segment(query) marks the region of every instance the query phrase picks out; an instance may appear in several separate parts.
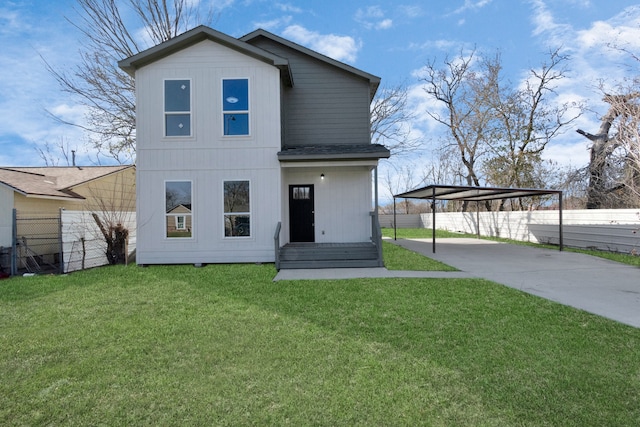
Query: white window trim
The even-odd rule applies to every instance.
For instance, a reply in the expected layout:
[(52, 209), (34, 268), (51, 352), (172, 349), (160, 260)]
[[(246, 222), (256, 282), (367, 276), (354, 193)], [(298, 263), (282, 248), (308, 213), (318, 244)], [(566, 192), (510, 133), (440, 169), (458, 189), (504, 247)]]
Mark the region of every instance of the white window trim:
[[(194, 230), (197, 228), (194, 220), (194, 206), (193, 202), (195, 191), (193, 180), (187, 179), (165, 179), (163, 185), (163, 192), (164, 198), (163, 202), (164, 210), (166, 210), (166, 186), (168, 182), (189, 182), (191, 185), (191, 214), (184, 213), (170, 214), (165, 212), (163, 219), (164, 236), (164, 240), (169, 241), (176, 241), (193, 240), (195, 237)], [(174, 217), (177, 229), (177, 216), (184, 216), (185, 218), (184, 225), (186, 230), (187, 216), (191, 216), (191, 237), (168, 237), (167, 222), (167, 217)]]
[[(228, 240), (253, 240), (254, 238), (253, 232), (254, 230), (251, 211), (252, 211), (252, 183), (250, 179), (238, 178), (231, 178), (227, 179), (222, 179), (222, 208), (223, 212), (222, 221), (222, 233), (223, 239)], [(232, 181), (245, 181), (249, 183), (249, 212), (226, 212), (224, 208), (225, 205), (224, 200), (224, 187), (225, 183)], [(244, 215), (249, 217), (249, 236), (226, 236), (225, 233), (226, 230), (225, 225), (225, 219), (227, 215), (233, 215), (237, 216)]]
[[(163, 79), (162, 88), (163, 95), (162, 96), (162, 109), (163, 113), (162, 128), (162, 134), (165, 139), (178, 139), (183, 140), (187, 138), (193, 138), (194, 134), (194, 121), (195, 116), (193, 113), (193, 98), (194, 88), (192, 78), (179, 78), (167, 78)], [(166, 106), (165, 104), (166, 98), (165, 90), (166, 86), (165, 82), (170, 81), (176, 81), (178, 80), (185, 80), (189, 81), (189, 86), (190, 90), (189, 95), (189, 111), (176, 111), (168, 112), (165, 110)], [(169, 115), (177, 115), (179, 114), (189, 114), (190, 118), (190, 131), (189, 135), (167, 135), (166, 122), (166, 117)]]
[[(220, 79), (220, 90), (221, 124), (221, 134), (223, 138), (246, 138), (252, 136), (252, 127), (251, 123), (252, 119), (251, 106), (251, 79), (248, 77), (235, 77), (227, 76)], [(240, 110), (224, 111), (224, 80), (247, 80), (247, 102), (248, 110)], [(243, 135), (225, 135), (225, 114), (247, 114), (248, 118), (248, 133)]]

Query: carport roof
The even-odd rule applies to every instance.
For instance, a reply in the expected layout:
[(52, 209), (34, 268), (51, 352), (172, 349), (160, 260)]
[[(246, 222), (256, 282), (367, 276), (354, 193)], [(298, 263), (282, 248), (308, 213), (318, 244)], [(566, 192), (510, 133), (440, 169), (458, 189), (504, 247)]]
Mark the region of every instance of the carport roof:
[(392, 196), (396, 198), (432, 199), (441, 200), (480, 201), (492, 200), (509, 198), (528, 197), (546, 195), (558, 195), (562, 193), (560, 190), (542, 189), (514, 188), (488, 187), (460, 186), (454, 185), (431, 185)]

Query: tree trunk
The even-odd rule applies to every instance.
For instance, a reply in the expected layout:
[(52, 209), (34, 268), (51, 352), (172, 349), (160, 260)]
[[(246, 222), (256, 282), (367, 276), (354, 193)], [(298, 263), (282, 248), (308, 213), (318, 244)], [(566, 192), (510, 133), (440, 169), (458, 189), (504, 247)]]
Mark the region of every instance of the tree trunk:
[(96, 213), (91, 213), (102, 234), (107, 245), (106, 253), (105, 254), (110, 265), (121, 264), (126, 264), (126, 243), (128, 236), (128, 231), (121, 223), (114, 226), (110, 226), (109, 229), (106, 228)]

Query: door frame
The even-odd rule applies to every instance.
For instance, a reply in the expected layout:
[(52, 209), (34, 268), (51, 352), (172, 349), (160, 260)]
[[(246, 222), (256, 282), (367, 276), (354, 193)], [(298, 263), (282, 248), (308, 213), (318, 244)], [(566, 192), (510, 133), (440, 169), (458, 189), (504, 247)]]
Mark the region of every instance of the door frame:
[[(314, 184), (290, 184), (288, 193), (289, 213), (289, 238), (290, 242), (315, 242), (315, 207)], [(303, 198), (299, 199), (294, 199), (294, 192), (296, 188), (309, 190), (307, 193), (301, 194)], [(294, 207), (294, 200), (308, 200), (307, 206), (302, 206), (298, 201), (298, 207)], [(299, 215), (300, 212), (295, 212), (295, 209), (302, 207), (304, 216)]]

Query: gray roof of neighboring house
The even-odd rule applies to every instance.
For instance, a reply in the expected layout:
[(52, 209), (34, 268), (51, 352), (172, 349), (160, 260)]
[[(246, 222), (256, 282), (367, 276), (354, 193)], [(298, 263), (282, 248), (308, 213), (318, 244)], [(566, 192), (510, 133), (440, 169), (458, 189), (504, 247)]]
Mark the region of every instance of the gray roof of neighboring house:
[(365, 145), (334, 145), (316, 146), (294, 147), (284, 149), (277, 154), (280, 161), (306, 161), (329, 160), (370, 160), (390, 157), (390, 151), (382, 145), (378, 144), (367, 144)]
[(84, 197), (74, 192), (73, 188), (77, 186), (135, 166), (131, 165), (119, 165), (121, 166), (43, 167), (0, 167), (0, 183), (5, 185), (24, 195), (38, 197), (50, 197), (72, 199), (84, 199)]

